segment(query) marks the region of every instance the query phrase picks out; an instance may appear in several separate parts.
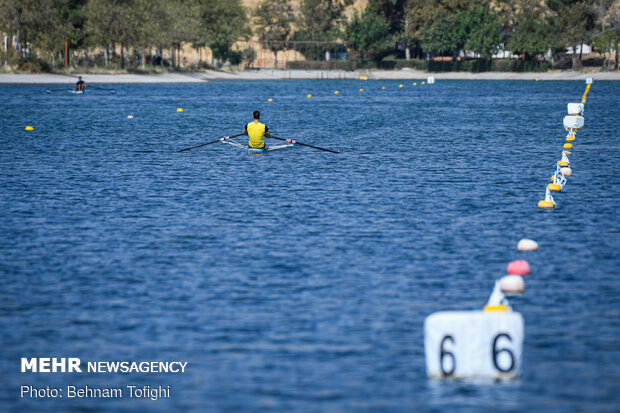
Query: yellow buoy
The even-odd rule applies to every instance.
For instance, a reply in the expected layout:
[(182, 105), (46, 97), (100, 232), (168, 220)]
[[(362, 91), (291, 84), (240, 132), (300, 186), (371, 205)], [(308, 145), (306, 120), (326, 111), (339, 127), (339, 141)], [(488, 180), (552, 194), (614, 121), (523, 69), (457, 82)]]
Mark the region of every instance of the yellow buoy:
[(569, 166), (569, 163), (565, 161), (560, 160), (560, 161), (557, 162), (558, 165), (562, 167), (566, 167)]
[(360, 88), (359, 91), (362, 92), (365, 90), (362, 88)]
[(575, 137), (569, 135), (569, 136), (566, 137), (566, 141), (568, 142), (572, 142), (575, 141)]
[(414, 82), (413, 85), (416, 86), (417, 84), (417, 82)]
[(508, 307), (500, 304), (501, 305), (487, 305), (484, 307), (484, 311), (489, 312), (505, 312), (509, 311)]
[(274, 99), (270, 98), (269, 97), (268, 102), (273, 102), (273, 100)]
[(548, 186), (549, 191), (554, 192), (561, 192), (562, 187), (561, 186), (561, 185), (553, 183), (549, 183)]
[(555, 204), (552, 202), (544, 200), (540, 200), (538, 204), (538, 208), (543, 209), (551, 209), (555, 208)]
[(311, 98), (312, 96), (312, 94), (308, 94), (307, 97), (307, 98)]
[(336, 90), (335, 92), (334, 90), (334, 94), (338, 95), (339, 93), (340, 92)]
[(426, 83), (424, 81), (420, 83), (423, 85)]
[(31, 126), (27, 126), (26, 125), (25, 130), (30, 131), (34, 130), (35, 129)]
[(399, 84), (399, 88), (403, 88), (403, 84)]
[(382, 86), (381, 89), (384, 90), (387, 88), (384, 86)]
[(555, 180), (555, 175), (552, 175), (550, 180), (552, 181), (550, 182), (554, 182)]
[(541, 79), (537, 78), (536, 77), (535, 81), (539, 81)]
[(183, 109), (181, 108), (177, 108), (177, 112), (183, 112)]
[(573, 147), (574, 146), (570, 143), (566, 143), (563, 145), (563, 149), (572, 149)]
[(573, 153), (567, 150), (564, 150), (563, 153), (567, 156), (573, 155), (571, 154)]

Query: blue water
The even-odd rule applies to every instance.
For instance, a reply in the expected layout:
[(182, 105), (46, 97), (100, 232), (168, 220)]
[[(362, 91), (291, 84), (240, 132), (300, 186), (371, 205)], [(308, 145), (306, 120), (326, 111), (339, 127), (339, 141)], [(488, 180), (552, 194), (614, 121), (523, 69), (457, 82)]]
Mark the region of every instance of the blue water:
[[(581, 82), (439, 81), (433, 86), (391, 81), (313, 81), (243, 82), (190, 85), (116, 85), (116, 96), (100, 89), (80, 96), (62, 92), (45, 93), (46, 86), (0, 85), (0, 383), (0, 409), (7, 411), (299, 411), (614, 411), (620, 403), (620, 328), (619, 233), (620, 83), (595, 82), (588, 97), (585, 129), (578, 133), (571, 162), (574, 172), (552, 212), (537, 209), (564, 143), (562, 121), (568, 102), (579, 101), (586, 85)], [(481, 308), (509, 260), (527, 258), (532, 268), (524, 296), (510, 302), (526, 319), (522, 378), (506, 382), (440, 381), (426, 378), (422, 324), (432, 311)], [(185, 375), (112, 374), (20, 374), (19, 357), (79, 357), (83, 360), (179, 360), (189, 362)], [(172, 385), (172, 398), (157, 401), (129, 399), (19, 399), (19, 385), (54, 386)], [(297, 146), (256, 157), (221, 143), (178, 154), (179, 149), (240, 132), (257, 108), (274, 135), (340, 151), (337, 155)], [(524, 236), (540, 242), (538, 253), (517, 253), (515, 243)]]

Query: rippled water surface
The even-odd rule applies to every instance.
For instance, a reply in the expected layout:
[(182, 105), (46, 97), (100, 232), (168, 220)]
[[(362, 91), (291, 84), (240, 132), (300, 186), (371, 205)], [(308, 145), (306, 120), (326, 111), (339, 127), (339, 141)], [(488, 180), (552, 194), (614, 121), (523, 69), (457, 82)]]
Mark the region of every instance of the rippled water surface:
[[(552, 212), (536, 209), (565, 141), (562, 121), (568, 102), (579, 101), (586, 85), (581, 82), (481, 82), (439, 81), (433, 86), (391, 81), (311, 81), (243, 82), (190, 85), (118, 85), (116, 96), (99, 89), (81, 96), (63, 92), (45, 93), (45, 86), (0, 86), (0, 331), (0, 408), (15, 411), (321, 411), (426, 411), (431, 410), (612, 411), (618, 408), (620, 383), (619, 176), (620, 83), (595, 82), (588, 98), (585, 130), (578, 133), (571, 162), (574, 172)], [(528, 258), (533, 274), (527, 278), (526, 295), (511, 302), (526, 319), (522, 378), (503, 383), (430, 380), (425, 373), (422, 323), (434, 311), (481, 308), (509, 260)], [(19, 357), (68, 356), (89, 360), (181, 360), (190, 362), (184, 375), (24, 375), (19, 372)], [(171, 400), (19, 400), (21, 384), (60, 386), (172, 385)], [(274, 135), (342, 151), (337, 155), (297, 146), (256, 157), (221, 143), (178, 154), (178, 149), (239, 132), (257, 108)], [(515, 250), (521, 237), (538, 240), (540, 251), (526, 255)]]

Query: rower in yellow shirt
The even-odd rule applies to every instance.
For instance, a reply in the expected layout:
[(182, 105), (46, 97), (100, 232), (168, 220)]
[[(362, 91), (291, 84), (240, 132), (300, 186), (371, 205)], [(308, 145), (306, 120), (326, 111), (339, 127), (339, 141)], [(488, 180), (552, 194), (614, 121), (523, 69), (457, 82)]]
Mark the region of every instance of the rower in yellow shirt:
[(260, 122), (260, 111), (253, 111), (253, 121), (249, 123), (245, 126), (244, 134), (249, 136), (249, 141), (248, 145), (250, 148), (263, 149), (267, 147), (263, 138), (264, 137), (270, 138), (268, 127), (264, 124)]

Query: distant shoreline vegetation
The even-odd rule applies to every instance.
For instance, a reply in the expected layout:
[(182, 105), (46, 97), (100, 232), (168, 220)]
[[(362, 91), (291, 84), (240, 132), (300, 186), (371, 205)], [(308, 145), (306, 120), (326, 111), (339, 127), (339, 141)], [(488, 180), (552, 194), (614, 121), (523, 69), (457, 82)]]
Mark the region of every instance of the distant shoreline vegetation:
[(618, 70), (620, 41), (620, 0), (369, 0), (365, 3), (353, 0), (226, 0), (52, 0), (41, 2), (34, 0), (0, 0), (0, 73), (20, 72), (157, 73), (182, 70), (279, 68), (312, 70), (413, 69), (435, 72), (468, 71), (542, 72), (551, 69), (579, 69), (594, 66), (600, 70)]

